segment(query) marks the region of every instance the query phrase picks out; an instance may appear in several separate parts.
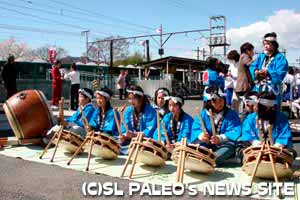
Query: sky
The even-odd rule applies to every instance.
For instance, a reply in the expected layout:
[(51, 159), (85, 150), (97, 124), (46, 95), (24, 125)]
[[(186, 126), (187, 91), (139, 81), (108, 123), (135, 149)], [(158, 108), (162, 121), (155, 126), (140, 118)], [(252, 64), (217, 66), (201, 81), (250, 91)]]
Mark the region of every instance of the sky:
[[(273, 31), (277, 33), (280, 47), (286, 49), (289, 63), (296, 65), (296, 59), (300, 58), (300, 3), (296, 0), (253, 0), (249, 1), (225, 0), (109, 0), (0, 0), (0, 42), (12, 36), (19, 42), (26, 43), (31, 49), (46, 45), (60, 46), (66, 49), (71, 56), (81, 56), (85, 51), (85, 36), (81, 35), (81, 31), (90, 30), (89, 42), (97, 39), (113, 35), (125, 36), (124, 37), (156, 33), (156, 29), (162, 24), (164, 32), (205, 29), (209, 29), (209, 16), (224, 15), (226, 19), (227, 37), (230, 44), (228, 51), (232, 49), (239, 49), (240, 45), (245, 42), (253, 43), (257, 52), (262, 51), (261, 41), (264, 34)], [(172, 36), (165, 44), (165, 57), (170, 55), (196, 58), (196, 51), (197, 47), (208, 50), (207, 42), (205, 38), (209, 36), (208, 32), (192, 33)], [(158, 46), (157, 41), (151, 38), (143, 38), (150, 40), (150, 49), (152, 58), (158, 58)], [(139, 44), (143, 39), (130, 40), (130, 51), (143, 51), (144, 47)], [(222, 53), (221, 49), (215, 49), (213, 53)]]

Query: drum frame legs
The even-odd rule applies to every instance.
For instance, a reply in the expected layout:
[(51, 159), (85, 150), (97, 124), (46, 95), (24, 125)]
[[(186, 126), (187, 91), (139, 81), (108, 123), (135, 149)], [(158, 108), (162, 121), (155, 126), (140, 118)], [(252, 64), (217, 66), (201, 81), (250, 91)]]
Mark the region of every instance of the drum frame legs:
[[(179, 154), (179, 157), (177, 165), (176, 178), (176, 182), (180, 182), (183, 183), (184, 174), (185, 162), (186, 156), (186, 152), (183, 150), (181, 150)], [(185, 147), (187, 145), (187, 141), (186, 138), (182, 138), (181, 145)]]
[[(271, 152), (270, 143), (269, 145), (268, 141), (263, 141), (261, 148), (261, 149), (257, 158), (256, 163), (251, 176), (251, 181), (250, 185), (252, 188), (253, 181), (255, 177), (259, 163), (260, 163), (263, 153), (263, 152), (266, 148), (268, 151), (268, 153), (267, 153), (271, 162), (272, 170), (275, 182), (277, 183), (279, 182), (275, 166), (275, 162)], [(279, 196), (282, 197), (281, 189), (279, 189)]]
[(130, 170), (129, 176), (127, 177), (131, 178), (133, 174), (134, 169), (136, 162), (140, 147), (140, 143), (142, 142), (143, 137), (143, 133), (138, 133), (137, 138), (137, 143), (132, 145), (135, 145), (132, 148), (126, 161), (123, 169), (121, 173), (121, 177), (123, 177), (128, 166), (130, 159), (131, 161), (132, 156), (134, 156), (132, 162), (132, 166)]
[(68, 162), (67, 165), (70, 165), (74, 158), (77, 156), (84, 146), (88, 141), (89, 138), (90, 140), (90, 146), (88, 154), (88, 159), (86, 169), (86, 171), (89, 171), (90, 160), (92, 151), (92, 146), (93, 148), (95, 138), (94, 135), (94, 131), (92, 131), (92, 135), (87, 135), (85, 139), (82, 143), (77, 149)]
[(58, 140), (56, 144), (55, 149), (54, 151), (51, 159), (50, 162), (53, 162), (58, 146), (61, 139), (62, 134), (63, 130), (64, 127), (62, 126), (60, 126), (58, 131), (56, 131), (56, 132), (47, 145), (42, 153), (39, 158), (40, 158), (41, 160), (44, 155), (48, 150), (51, 145), (51, 143), (52, 145), (56, 137), (58, 137)]

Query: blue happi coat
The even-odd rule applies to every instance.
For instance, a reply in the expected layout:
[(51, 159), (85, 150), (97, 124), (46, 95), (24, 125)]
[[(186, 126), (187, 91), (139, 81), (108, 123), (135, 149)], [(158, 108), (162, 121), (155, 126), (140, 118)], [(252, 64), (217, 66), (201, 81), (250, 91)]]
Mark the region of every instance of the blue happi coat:
[[(274, 58), (269, 58), (272, 59), (267, 66), (268, 78), (266, 86), (259, 86), (259, 84), (255, 84), (254, 90), (258, 92), (265, 91), (271, 91), (273, 88), (273, 91), (278, 98), (277, 99), (278, 103), (280, 100), (280, 96), (278, 95), (280, 90), (281, 83), (283, 82), (285, 76), (286, 76), (288, 69), (288, 63), (286, 59), (282, 53), (277, 53)], [(257, 80), (255, 76), (255, 71), (263, 69), (264, 61), (266, 57), (267, 56), (263, 53), (257, 57), (257, 59), (250, 65), (249, 69), (253, 80)]]
[[(278, 144), (283, 145), (288, 147), (292, 147), (292, 136), (287, 117), (282, 113), (282, 112), (278, 111), (276, 113), (276, 117), (275, 122), (273, 125), (272, 132), (272, 136), (274, 144)], [(256, 123), (257, 113), (253, 113), (249, 114), (245, 119), (243, 123), (242, 131), (242, 135), (240, 139), (242, 141), (249, 141), (251, 142), (255, 140), (259, 140), (259, 136), (257, 127)]]
[(225, 82), (223, 77), (220, 76), (218, 72), (210, 69), (207, 69), (207, 70), (203, 72), (203, 82), (204, 86), (216, 86), (222, 89), (224, 89)]
[[(108, 134), (112, 136), (118, 136), (118, 132), (117, 125), (114, 115), (114, 112), (112, 107), (110, 107), (106, 112), (104, 118), (100, 124), (100, 119), (101, 109), (99, 108), (95, 110), (92, 117), (90, 121), (90, 126), (96, 131), (100, 131), (100, 132)], [(117, 111), (116, 114), (119, 121), (119, 116)]]
[[(237, 141), (238, 138), (241, 134), (241, 123), (237, 113), (229, 108), (225, 114), (223, 121), (221, 126), (220, 133), (215, 133), (220, 135), (225, 134), (226, 138), (232, 141)], [(192, 127), (192, 133), (191, 140), (192, 142), (196, 142), (201, 134), (203, 134), (201, 124), (199, 119), (199, 115), (197, 115), (194, 119), (194, 121)], [(201, 116), (205, 126), (206, 130), (211, 137), (212, 135), (212, 129), (210, 121), (210, 118), (206, 109), (201, 110)], [(216, 132), (217, 130), (217, 126), (215, 126), (216, 128)]]
[[(72, 123), (84, 128), (84, 126), (82, 122), (83, 116), (81, 116), (80, 108), (78, 108), (74, 114), (72, 116), (65, 119), (66, 122)], [(95, 110), (95, 109), (92, 104), (93, 103), (89, 103), (85, 105), (83, 109), (83, 112), (86, 117), (88, 121), (90, 121)]]
[[(129, 106), (124, 112), (123, 117), (124, 115), (124, 120), (128, 127), (130, 131), (137, 132), (143, 132), (145, 137), (152, 138), (154, 133), (156, 129), (157, 124), (156, 111), (151, 105), (147, 104), (146, 104), (141, 114), (140, 123), (139, 121), (139, 126), (138, 130), (136, 130), (134, 129), (133, 120), (133, 114), (134, 110), (133, 106)], [(122, 132), (125, 136), (126, 133), (126, 130), (123, 123), (122, 124)]]
[[(172, 143), (172, 141), (173, 139), (177, 142), (180, 142), (183, 137), (187, 138), (188, 143), (191, 143), (190, 139), (191, 137), (191, 130), (193, 122), (193, 118), (189, 115), (187, 113), (183, 113), (183, 115), (180, 120), (180, 123), (179, 130), (177, 130), (177, 138), (173, 138), (172, 139), (171, 123), (173, 116), (174, 115), (170, 112), (163, 117), (162, 122), (160, 127), (161, 135), (161, 142), (162, 140), (165, 144), (166, 143), (165, 132), (164, 134), (165, 130), (163, 128), (162, 123), (164, 123), (170, 143)], [(156, 130), (153, 137), (156, 140), (158, 140), (158, 131), (156, 128)]]

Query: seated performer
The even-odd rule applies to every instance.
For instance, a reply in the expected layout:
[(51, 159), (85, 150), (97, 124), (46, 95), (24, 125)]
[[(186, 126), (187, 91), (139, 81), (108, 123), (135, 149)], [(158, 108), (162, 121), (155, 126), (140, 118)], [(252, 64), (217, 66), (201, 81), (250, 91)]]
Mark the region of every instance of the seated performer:
[[(255, 112), (251, 114), (244, 120), (243, 124), (241, 141), (246, 141), (253, 145), (253, 146), (257, 146), (261, 144), (260, 138), (257, 126), (261, 127), (263, 133), (268, 136), (267, 128), (270, 124), (272, 127), (272, 139), (275, 146), (279, 147), (288, 148), (296, 157), (296, 152), (292, 148), (292, 136), (287, 117), (281, 112), (276, 110), (276, 96), (271, 92), (263, 92), (259, 95), (258, 104), (258, 108), (257, 113)], [(256, 122), (257, 117), (259, 121), (259, 125)]]
[(116, 136), (117, 138), (118, 134), (119, 136), (116, 122), (114, 114), (116, 117), (118, 117), (117, 112), (115, 113), (110, 103), (110, 100), (113, 94), (111, 90), (107, 88), (101, 88), (100, 90), (96, 90), (95, 93), (96, 100), (98, 108), (95, 111), (89, 123), (93, 130), (98, 131), (102, 133), (108, 134), (110, 136)]
[(169, 90), (166, 88), (160, 88), (156, 90), (155, 93), (153, 108), (157, 110), (159, 113), (161, 118), (163, 118), (165, 114), (167, 114), (169, 112), (168, 105), (168, 101), (166, 100), (165, 99), (166, 96), (169, 96)]
[[(191, 141), (194, 143), (200, 143), (201, 145), (211, 149), (215, 152), (217, 156), (216, 160), (216, 164), (219, 165), (229, 158), (234, 155), (235, 152), (236, 142), (241, 133), (241, 125), (240, 120), (237, 113), (226, 106), (225, 99), (225, 95), (221, 89), (217, 87), (208, 87), (205, 91), (206, 100), (211, 102), (206, 102), (206, 106), (194, 119), (192, 127), (192, 136)], [(216, 136), (213, 136), (212, 128), (212, 124), (215, 128), (215, 132)], [(202, 127), (199, 116), (200, 114), (203, 121), (204, 127)], [(211, 124), (211, 117), (215, 120)], [(210, 109), (212, 113), (212, 116), (210, 116)]]
[(249, 91), (243, 96), (242, 100), (243, 98), (243, 103), (245, 107), (245, 109), (243, 113), (241, 114), (240, 119), (241, 117), (241, 121), (242, 123), (244, 119), (250, 114), (256, 111), (257, 109), (257, 103), (258, 97), (258, 93), (254, 91)]
[[(128, 154), (128, 146), (132, 138), (137, 136), (137, 132), (142, 132), (145, 137), (152, 138), (157, 125), (156, 111), (150, 104), (146, 96), (145, 96), (142, 88), (138, 86), (133, 85), (127, 90), (128, 94), (128, 99), (131, 106), (128, 106), (124, 112), (123, 115), (124, 120), (122, 124), (122, 134), (124, 134), (120, 137), (121, 143), (121, 154)], [(128, 127), (128, 130), (125, 129)], [(125, 127), (124, 122), (126, 125)]]
[[(175, 146), (173, 145), (177, 142), (180, 142), (183, 137), (187, 138), (188, 143), (191, 143), (190, 139), (190, 135), (193, 122), (193, 118), (188, 114), (183, 111), (182, 107), (184, 104), (184, 100), (182, 96), (180, 95), (170, 95), (172, 96), (167, 96), (165, 99), (169, 101), (169, 108), (170, 112), (164, 116), (161, 122), (160, 127), (161, 136), (161, 140), (165, 145), (166, 143), (165, 130), (167, 133), (170, 144), (166, 146), (168, 150), (172, 150)], [(158, 129), (157, 129), (154, 134), (154, 135), (153, 139), (158, 140)]]
[[(84, 125), (82, 121), (83, 117), (81, 113), (80, 108), (78, 108), (76, 112), (70, 117), (66, 118), (62, 123), (64, 125), (64, 129), (65, 129), (78, 134), (82, 137), (86, 137), (86, 132), (84, 128)], [(83, 113), (89, 122), (95, 110), (91, 102), (92, 96), (93, 98), (93, 91), (87, 88), (82, 88), (84, 89), (79, 89), (79, 107), (82, 107)], [(43, 141), (46, 143), (48, 143), (55, 133), (59, 128), (59, 125), (56, 125), (49, 130), (46, 137)], [(61, 124), (61, 120), (62, 120), (59, 115), (58, 118), (58, 124)]]

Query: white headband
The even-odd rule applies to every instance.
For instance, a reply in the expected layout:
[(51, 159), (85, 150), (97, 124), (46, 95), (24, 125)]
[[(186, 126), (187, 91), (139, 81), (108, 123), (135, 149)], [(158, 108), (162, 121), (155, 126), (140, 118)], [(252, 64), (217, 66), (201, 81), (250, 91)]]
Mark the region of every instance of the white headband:
[(163, 99), (168, 100), (172, 100), (173, 102), (178, 103), (178, 102), (182, 104), (183, 104), (183, 102), (181, 98), (172, 96), (168, 96)]
[(270, 36), (270, 37), (263, 38), (265, 39), (263, 40), (270, 41), (277, 41), (277, 38), (275, 37)]
[(274, 100), (264, 99), (260, 98), (258, 101), (258, 103), (267, 107), (271, 107), (275, 105), (276, 103), (276, 101)]
[(128, 93), (133, 93), (135, 95), (144, 96), (144, 93), (140, 91), (136, 90), (127, 90)]
[(98, 90), (94, 93), (97, 94), (101, 95), (107, 98), (110, 98), (111, 97), (108, 93), (103, 91)]
[(90, 99), (92, 99), (92, 95), (83, 89), (79, 89), (78, 92), (83, 94), (89, 98)]
[(162, 93), (166, 95), (169, 95), (168, 92), (162, 89), (158, 90), (157, 94)]
[(257, 96), (253, 95), (252, 95), (247, 98), (243, 97), (243, 101), (246, 105), (247, 103), (253, 105), (257, 103), (258, 103), (258, 99)]

